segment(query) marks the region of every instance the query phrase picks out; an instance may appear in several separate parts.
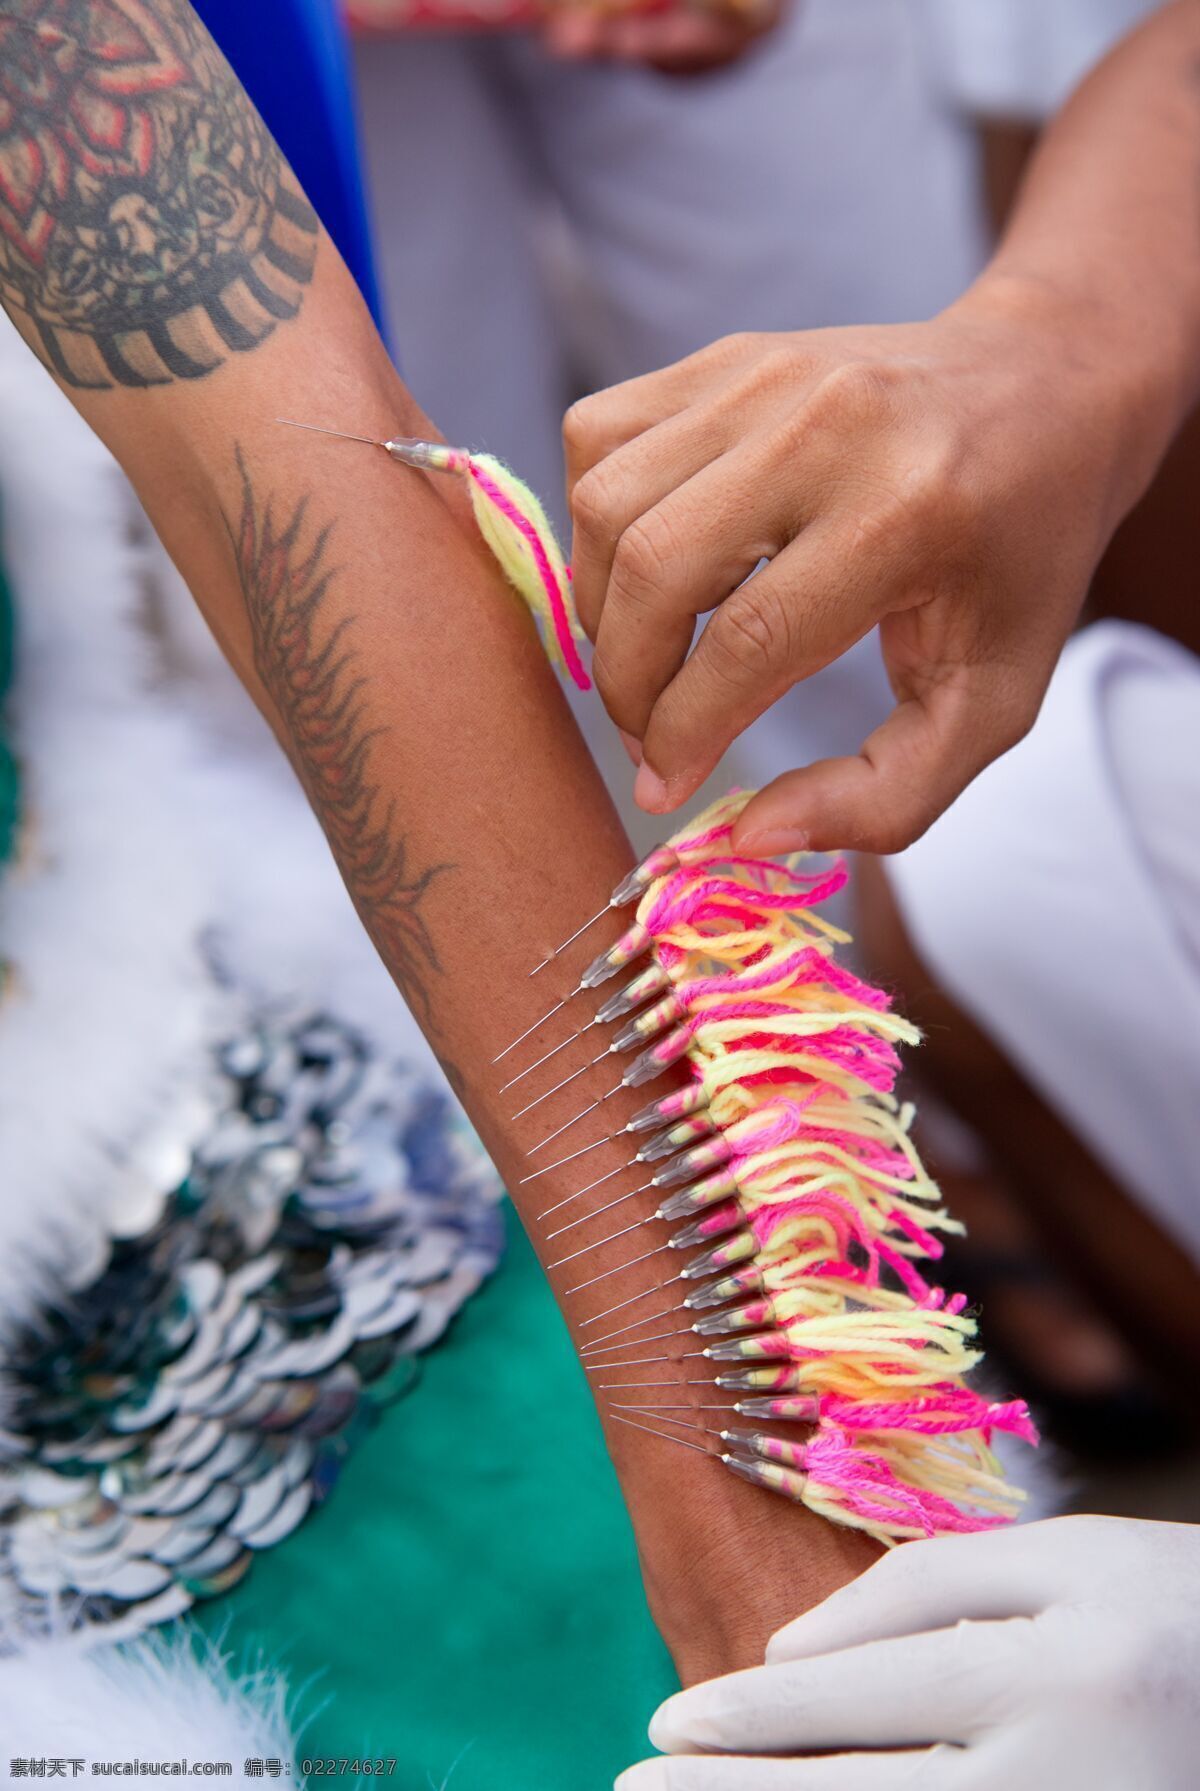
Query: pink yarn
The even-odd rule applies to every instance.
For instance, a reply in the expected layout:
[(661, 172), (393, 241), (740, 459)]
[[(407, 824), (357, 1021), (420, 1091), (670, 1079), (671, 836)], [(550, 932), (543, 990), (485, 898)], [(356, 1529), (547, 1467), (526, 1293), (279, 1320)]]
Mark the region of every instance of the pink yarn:
[(705, 978), (693, 979), (681, 985), (680, 993), (689, 1001), (720, 994), (730, 990), (744, 992), (764, 987), (793, 986), (806, 983), (823, 984), (875, 1011), (884, 1011), (891, 1005), (885, 994), (858, 979), (814, 947), (807, 947), (772, 965), (765, 965), (760, 969), (739, 970)]
[(821, 1395), (820, 1402), (821, 1414), (846, 1429), (870, 1431), (902, 1430), (927, 1435), (953, 1434), (972, 1430), (1003, 1431), (1036, 1446), (1039, 1436), (1024, 1401), (989, 1402), (969, 1389), (947, 1385), (905, 1402), (876, 1402), (856, 1401), (840, 1395)]
[[(698, 924), (704, 918), (720, 923), (725, 931), (731, 919), (751, 927), (763, 912), (786, 912), (795, 909), (801, 896), (805, 905), (814, 905), (840, 890), (848, 879), (847, 867), (840, 861), (820, 879), (790, 872), (765, 861), (730, 858), (721, 862), (759, 868), (776, 881), (765, 885), (755, 905), (748, 902), (745, 885), (722, 876), (689, 877), (685, 871), (672, 874), (643, 919), (648, 930), (655, 936), (673, 926)], [(792, 885), (792, 892), (778, 890), (777, 883), (782, 877)]]
[[(804, 1059), (822, 1059), (840, 1068), (869, 1086), (884, 1092), (891, 1092), (899, 1067), (898, 1059), (892, 1046), (885, 1041), (873, 1039), (851, 1028), (837, 1027), (824, 1033), (798, 1039), (789, 1034), (774, 1034), (765, 1029), (748, 1035), (729, 1051), (729, 1060), (734, 1063), (739, 1050), (754, 1052), (761, 1050), (780, 1049), (795, 1052)], [(753, 1081), (753, 1072), (745, 1080)]]
[(841, 1258), (848, 1258), (851, 1243), (855, 1243), (868, 1259), (863, 1278), (872, 1284), (878, 1278), (878, 1247), (853, 1203), (844, 1197), (826, 1189), (818, 1192), (761, 1204), (752, 1209), (747, 1221), (761, 1248), (767, 1249), (777, 1231), (788, 1222), (799, 1219), (819, 1219), (827, 1223), (833, 1232)]
[[(705, 1217), (715, 1237), (740, 1218), (753, 1234), (772, 1294), (746, 1310), (761, 1329), (754, 1346), (758, 1371), (777, 1392), (793, 1393), (797, 1378), (817, 1380), (832, 1348), (820, 1327), (771, 1303), (805, 1286), (841, 1283), (846, 1310), (868, 1304), (885, 1271), (905, 1292), (913, 1319), (892, 1334), (933, 1366), (939, 1357), (924, 1314), (959, 1315), (967, 1299), (930, 1283), (922, 1269), (945, 1253), (940, 1239), (907, 1212), (888, 1204), (886, 1182), (875, 1188), (870, 1215), (834, 1187), (801, 1193), (806, 1184), (843, 1173), (847, 1163), (900, 1186), (919, 1173), (906, 1149), (844, 1125), (813, 1123), (809, 1110), (820, 1100), (827, 1119), (856, 1111), (857, 1087), (891, 1095), (901, 1066), (896, 1048), (864, 1016), (890, 1011), (890, 997), (839, 965), (820, 945), (796, 943), (784, 955), (762, 937), (763, 915), (790, 913), (831, 896), (847, 879), (843, 863), (807, 874), (730, 853), (731, 827), (720, 827), (675, 846), (711, 856), (711, 864), (699, 873), (683, 866), (664, 880), (642, 918), (688, 1017), (682, 1024), (694, 1034), (707, 1024), (738, 1022), (716, 1055), (721, 1079), (761, 1093), (761, 1105), (724, 1127), (725, 1160), (740, 1166), (796, 1140), (803, 1141), (803, 1163), (782, 1160), (787, 1177), (771, 1198), (724, 1201)], [(904, 1455), (886, 1433), (915, 1437), (1010, 1434), (1035, 1444), (1038, 1435), (1023, 1401), (991, 1403), (956, 1379), (925, 1388), (885, 1352), (869, 1351), (874, 1376), (895, 1388), (894, 1396), (861, 1400), (842, 1394), (820, 1396), (820, 1429), (806, 1449), (805, 1470), (814, 1491), (869, 1527), (927, 1535), (992, 1529), (1010, 1521), (1009, 1516), (971, 1511), (970, 1462), (960, 1504), (907, 1482)], [(861, 1020), (832, 1013), (834, 1023), (809, 1035), (774, 1027), (804, 1014), (795, 992), (829, 990), (865, 1012)], [(686, 977), (691, 952), (663, 936), (685, 929), (702, 940), (724, 936), (727, 965), (714, 975)], [(778, 1067), (750, 1069), (752, 1059), (766, 1053)], [(790, 1226), (800, 1234), (783, 1245), (779, 1234)], [(742, 951), (729, 936), (745, 934)]]
[[(751, 1116), (729, 1127), (726, 1134), (734, 1146), (734, 1157), (741, 1159), (778, 1147), (798, 1136), (805, 1124), (805, 1107), (810, 1103), (787, 1099), (781, 1099), (764, 1105)], [(816, 1099), (815, 1092), (808, 1101)]]
[(928, 1283), (910, 1260), (881, 1241), (877, 1247), (880, 1259), (891, 1268), (911, 1298), (921, 1307), (937, 1307), (941, 1305), (940, 1289), (936, 1298)]
[(931, 1259), (938, 1260), (944, 1253), (944, 1246), (941, 1241), (918, 1224), (911, 1216), (900, 1209), (893, 1209), (888, 1216), (889, 1222), (895, 1225)]
[[(715, 856), (710, 849), (716, 845), (732, 838), (733, 821), (731, 820), (675, 841), (674, 848), (681, 860), (697, 857)], [(728, 794), (732, 797), (741, 793), (738, 787), (734, 786)]]
[(569, 672), (578, 688), (585, 691), (591, 688), (591, 681), (580, 659), (570, 627), (568, 612), (562, 591), (538, 531), (532, 523), (480, 466), (474, 458), (469, 458), (467, 464), (468, 474), (488, 499), (520, 533), (529, 546), (540, 578), (548, 598), (556, 638)]
[(929, 1537), (938, 1533), (967, 1533), (999, 1527), (1009, 1520), (999, 1515), (963, 1512), (946, 1498), (925, 1489), (913, 1487), (900, 1480), (886, 1459), (851, 1442), (836, 1425), (824, 1426), (805, 1448), (805, 1467), (811, 1481), (827, 1489), (852, 1512), (873, 1523), (916, 1528)]
[[(826, 1144), (840, 1148), (866, 1167), (888, 1174), (893, 1174), (910, 1180), (914, 1173), (913, 1166), (903, 1153), (876, 1140), (867, 1138), (836, 1128), (820, 1127), (810, 1124), (806, 1128), (806, 1144)], [(840, 1091), (825, 1091), (837, 1094), (839, 1098), (845, 1098)], [(939, 1244), (933, 1254), (941, 1253)]]

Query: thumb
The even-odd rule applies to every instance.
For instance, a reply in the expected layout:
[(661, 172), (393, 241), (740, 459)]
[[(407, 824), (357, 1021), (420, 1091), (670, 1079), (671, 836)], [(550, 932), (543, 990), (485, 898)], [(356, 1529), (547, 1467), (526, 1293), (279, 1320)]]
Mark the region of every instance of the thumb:
[(746, 807), (733, 830), (737, 850), (766, 857), (788, 851), (850, 849), (884, 855), (901, 851), (920, 837), (979, 773), (1023, 736), (1036, 713), (1012, 715), (1005, 706), (989, 707), (976, 675), (969, 671), (900, 702), (855, 756), (821, 761), (777, 778)]
[(643, 738), (643, 763), (635, 795), (641, 807), (660, 813), (678, 806), (705, 780), (729, 745), (796, 683), (846, 653), (879, 619), (873, 591), (848, 588), (827, 569), (841, 560), (834, 532), (818, 522), (808, 526), (760, 571), (745, 581), (715, 610), (685, 662), (655, 701)]

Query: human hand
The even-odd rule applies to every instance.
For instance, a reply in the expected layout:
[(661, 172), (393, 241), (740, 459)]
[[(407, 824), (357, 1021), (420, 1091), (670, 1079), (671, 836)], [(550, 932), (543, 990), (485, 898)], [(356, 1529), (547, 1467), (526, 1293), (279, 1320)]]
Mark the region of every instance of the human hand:
[[(854, 757), (823, 761), (782, 775), (747, 806), (734, 834), (737, 845), (760, 852), (842, 847), (891, 852), (912, 843), (975, 775), (1028, 730), (1105, 544), (1140, 490), (1122, 455), (1137, 397), (1077, 313), (1008, 280), (983, 283), (951, 310), (928, 324), (729, 337), (674, 366), (582, 400), (565, 421), (576, 603), (596, 650), (593, 669), (601, 697), (640, 766), (634, 795), (643, 809), (660, 814), (685, 803), (739, 734), (793, 685), (835, 659), (877, 625), (897, 707)], [(689, 655), (697, 615), (715, 611)]]
[(934, 1791), (1009, 1791), (1013, 1785), (1094, 1791), (1190, 1791), (1200, 1750), (1200, 1529), (1187, 1525), (1076, 1515), (998, 1531), (903, 1545), (771, 1639), (765, 1666), (696, 1686), (664, 1702), (651, 1722), (650, 1739), (673, 1757), (640, 1763), (617, 1780), (618, 1791), (877, 1791), (919, 1786)]
[(609, 10), (602, 7), (565, 4), (550, 7), (543, 25), (544, 42), (552, 52), (566, 60), (613, 60), (645, 64), (664, 74), (684, 75), (708, 72), (737, 60), (755, 41), (774, 28), (784, 11), (784, 0), (714, 0), (714, 4), (702, 7), (684, 3)]

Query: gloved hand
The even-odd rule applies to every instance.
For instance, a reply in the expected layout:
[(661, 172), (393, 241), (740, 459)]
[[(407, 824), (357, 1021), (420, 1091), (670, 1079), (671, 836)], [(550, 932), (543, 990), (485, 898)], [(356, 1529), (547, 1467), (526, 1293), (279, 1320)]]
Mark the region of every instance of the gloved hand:
[[(640, 1763), (619, 1778), (618, 1791), (1014, 1791), (1190, 1791), (1200, 1782), (1200, 1527), (1076, 1515), (1000, 1531), (903, 1545), (770, 1640), (766, 1666), (694, 1686), (663, 1703), (651, 1721), (650, 1740), (673, 1757)], [(698, 1755), (712, 1748), (736, 1758)]]

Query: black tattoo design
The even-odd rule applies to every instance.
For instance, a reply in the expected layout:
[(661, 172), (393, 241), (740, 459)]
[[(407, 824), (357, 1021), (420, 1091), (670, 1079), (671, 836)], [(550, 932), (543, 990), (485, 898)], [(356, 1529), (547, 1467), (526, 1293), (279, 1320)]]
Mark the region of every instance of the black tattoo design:
[(414, 873), (394, 805), (372, 778), (372, 757), (382, 729), (370, 725), (365, 677), (354, 643), (354, 618), (331, 619), (325, 605), (339, 572), (327, 555), (334, 525), (309, 525), (307, 498), (289, 506), (280, 524), (269, 500), (260, 500), (239, 449), (243, 509), (235, 528), (227, 518), (252, 631), (255, 666), (287, 729), (294, 763), (328, 838), (359, 913), (379, 952), (427, 1023), (431, 1020), (429, 977), (441, 967), (420, 906), (433, 880), (453, 866), (439, 865)]
[(77, 387), (148, 386), (204, 376), (234, 352), (250, 350), (298, 311), (314, 268), (318, 221), (261, 120), (187, 0), (0, 0), (0, 300), (32, 348), (65, 384)]

